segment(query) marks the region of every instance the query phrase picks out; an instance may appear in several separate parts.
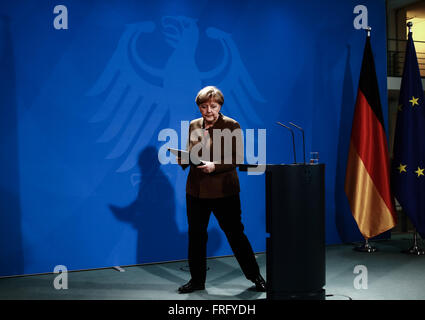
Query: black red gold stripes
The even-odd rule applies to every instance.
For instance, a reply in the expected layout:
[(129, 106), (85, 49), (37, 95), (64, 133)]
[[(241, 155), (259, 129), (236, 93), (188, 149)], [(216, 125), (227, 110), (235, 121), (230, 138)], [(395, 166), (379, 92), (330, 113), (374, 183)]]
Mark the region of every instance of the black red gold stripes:
[(350, 206), (353, 215), (363, 236), (367, 239), (373, 237), (394, 227), (396, 223), (393, 199), (390, 187), (390, 174), (387, 141), (384, 126), (374, 63), (370, 43), (371, 38), (367, 37), (363, 59), (358, 92), (353, 121), (350, 142), (350, 147), (346, 171), (345, 190)]

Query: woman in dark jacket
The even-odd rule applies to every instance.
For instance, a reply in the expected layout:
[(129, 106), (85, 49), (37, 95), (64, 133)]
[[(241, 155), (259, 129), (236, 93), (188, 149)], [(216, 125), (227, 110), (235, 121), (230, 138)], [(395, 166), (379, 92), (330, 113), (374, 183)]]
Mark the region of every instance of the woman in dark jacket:
[(244, 227), (241, 221), (240, 189), (236, 166), (243, 161), (243, 142), (242, 133), (238, 122), (223, 115), (220, 111), (224, 101), (223, 93), (215, 87), (209, 86), (202, 89), (198, 94), (195, 100), (203, 117), (191, 121), (189, 128), (189, 135), (188, 150), (190, 154), (191, 164), (183, 164), (182, 159), (178, 158), (178, 162), (183, 168), (190, 167), (186, 188), (186, 198), (189, 235), (189, 242), (188, 255), (191, 278), (189, 282), (179, 288), (179, 293), (187, 293), (205, 289), (206, 271), (206, 265), (207, 229), (211, 212), (214, 214), (221, 228), (224, 232), (239, 264), (246, 277), (254, 283), (257, 291), (265, 292), (266, 284), (262, 277), (251, 246), (244, 232)]

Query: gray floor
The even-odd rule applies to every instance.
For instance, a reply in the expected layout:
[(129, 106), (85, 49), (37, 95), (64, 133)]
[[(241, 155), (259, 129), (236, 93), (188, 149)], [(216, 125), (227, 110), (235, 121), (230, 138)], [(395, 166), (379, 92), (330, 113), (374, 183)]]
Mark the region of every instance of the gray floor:
[[(68, 290), (55, 290), (53, 283), (57, 274), (37, 275), (0, 279), (0, 299), (114, 299), (171, 300), (227, 300), (249, 300), (266, 298), (266, 294), (253, 291), (252, 283), (245, 279), (234, 257), (208, 259), (209, 267), (206, 290), (183, 295), (177, 293), (177, 287), (190, 279), (186, 261), (158, 264), (126, 267), (124, 272), (119, 272), (113, 269), (107, 269), (73, 272), (68, 272)], [(348, 244), (328, 246), (326, 250), (326, 292), (329, 300), (345, 300), (349, 298), (356, 300), (418, 300), (425, 299), (425, 256), (413, 256), (400, 253), (400, 251), (411, 246), (411, 235), (396, 235), (393, 239), (372, 243), (380, 250), (372, 254), (354, 252), (352, 244)], [(367, 289), (355, 289), (354, 280), (358, 275), (353, 272), (357, 264), (367, 267)], [(256, 258), (265, 277), (266, 254), (260, 253)], [(424, 245), (422, 239), (419, 244)]]

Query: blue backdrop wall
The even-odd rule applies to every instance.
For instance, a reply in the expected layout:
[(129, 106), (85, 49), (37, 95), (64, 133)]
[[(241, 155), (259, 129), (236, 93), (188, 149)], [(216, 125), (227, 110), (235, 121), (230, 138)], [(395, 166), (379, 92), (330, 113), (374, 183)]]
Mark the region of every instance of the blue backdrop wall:
[[(185, 259), (187, 242), (186, 231), (185, 184), (187, 173), (175, 165), (160, 165), (157, 153), (164, 141), (158, 141), (158, 133), (165, 128), (174, 128), (180, 136), (180, 121), (200, 117), (193, 99), (200, 88), (208, 84), (218, 85), (225, 94), (224, 114), (236, 118), (243, 128), (267, 128), (267, 163), (292, 163), (290, 134), (274, 123), (292, 121), (304, 127), (306, 134), (306, 151), (319, 151), (321, 162), (326, 163), (326, 240), (328, 244), (360, 240), (360, 234), (349, 210), (343, 187), (351, 124), (366, 33), (353, 27), (355, 1), (312, 0), (294, 1), (205, 1), (53, 1), (23, 1), (2, 2), (0, 14), (1, 91), (0, 96), (0, 276), (6, 275), (52, 272), (56, 265), (65, 265), (70, 270)], [(250, 176), (240, 173), (243, 220), (248, 236), (256, 252), (265, 251), (265, 209), (264, 176)], [(386, 111), (385, 1), (366, 0), (361, 3), (367, 7), (382, 104)], [(212, 216), (209, 231), (208, 256), (232, 254), (224, 235)], [(59, 4), (67, 7), (68, 29), (54, 29), (54, 7)], [(301, 139), (296, 152), (301, 159)]]

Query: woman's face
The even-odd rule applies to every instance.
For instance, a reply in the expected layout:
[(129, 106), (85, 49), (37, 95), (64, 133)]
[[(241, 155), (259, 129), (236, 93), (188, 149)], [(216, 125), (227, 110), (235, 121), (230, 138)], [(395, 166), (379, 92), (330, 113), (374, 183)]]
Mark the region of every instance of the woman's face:
[(200, 111), (202, 115), (202, 116), (207, 123), (213, 123), (218, 119), (219, 113), (221, 109), (221, 105), (216, 102), (213, 98), (212, 98), (198, 106)]

